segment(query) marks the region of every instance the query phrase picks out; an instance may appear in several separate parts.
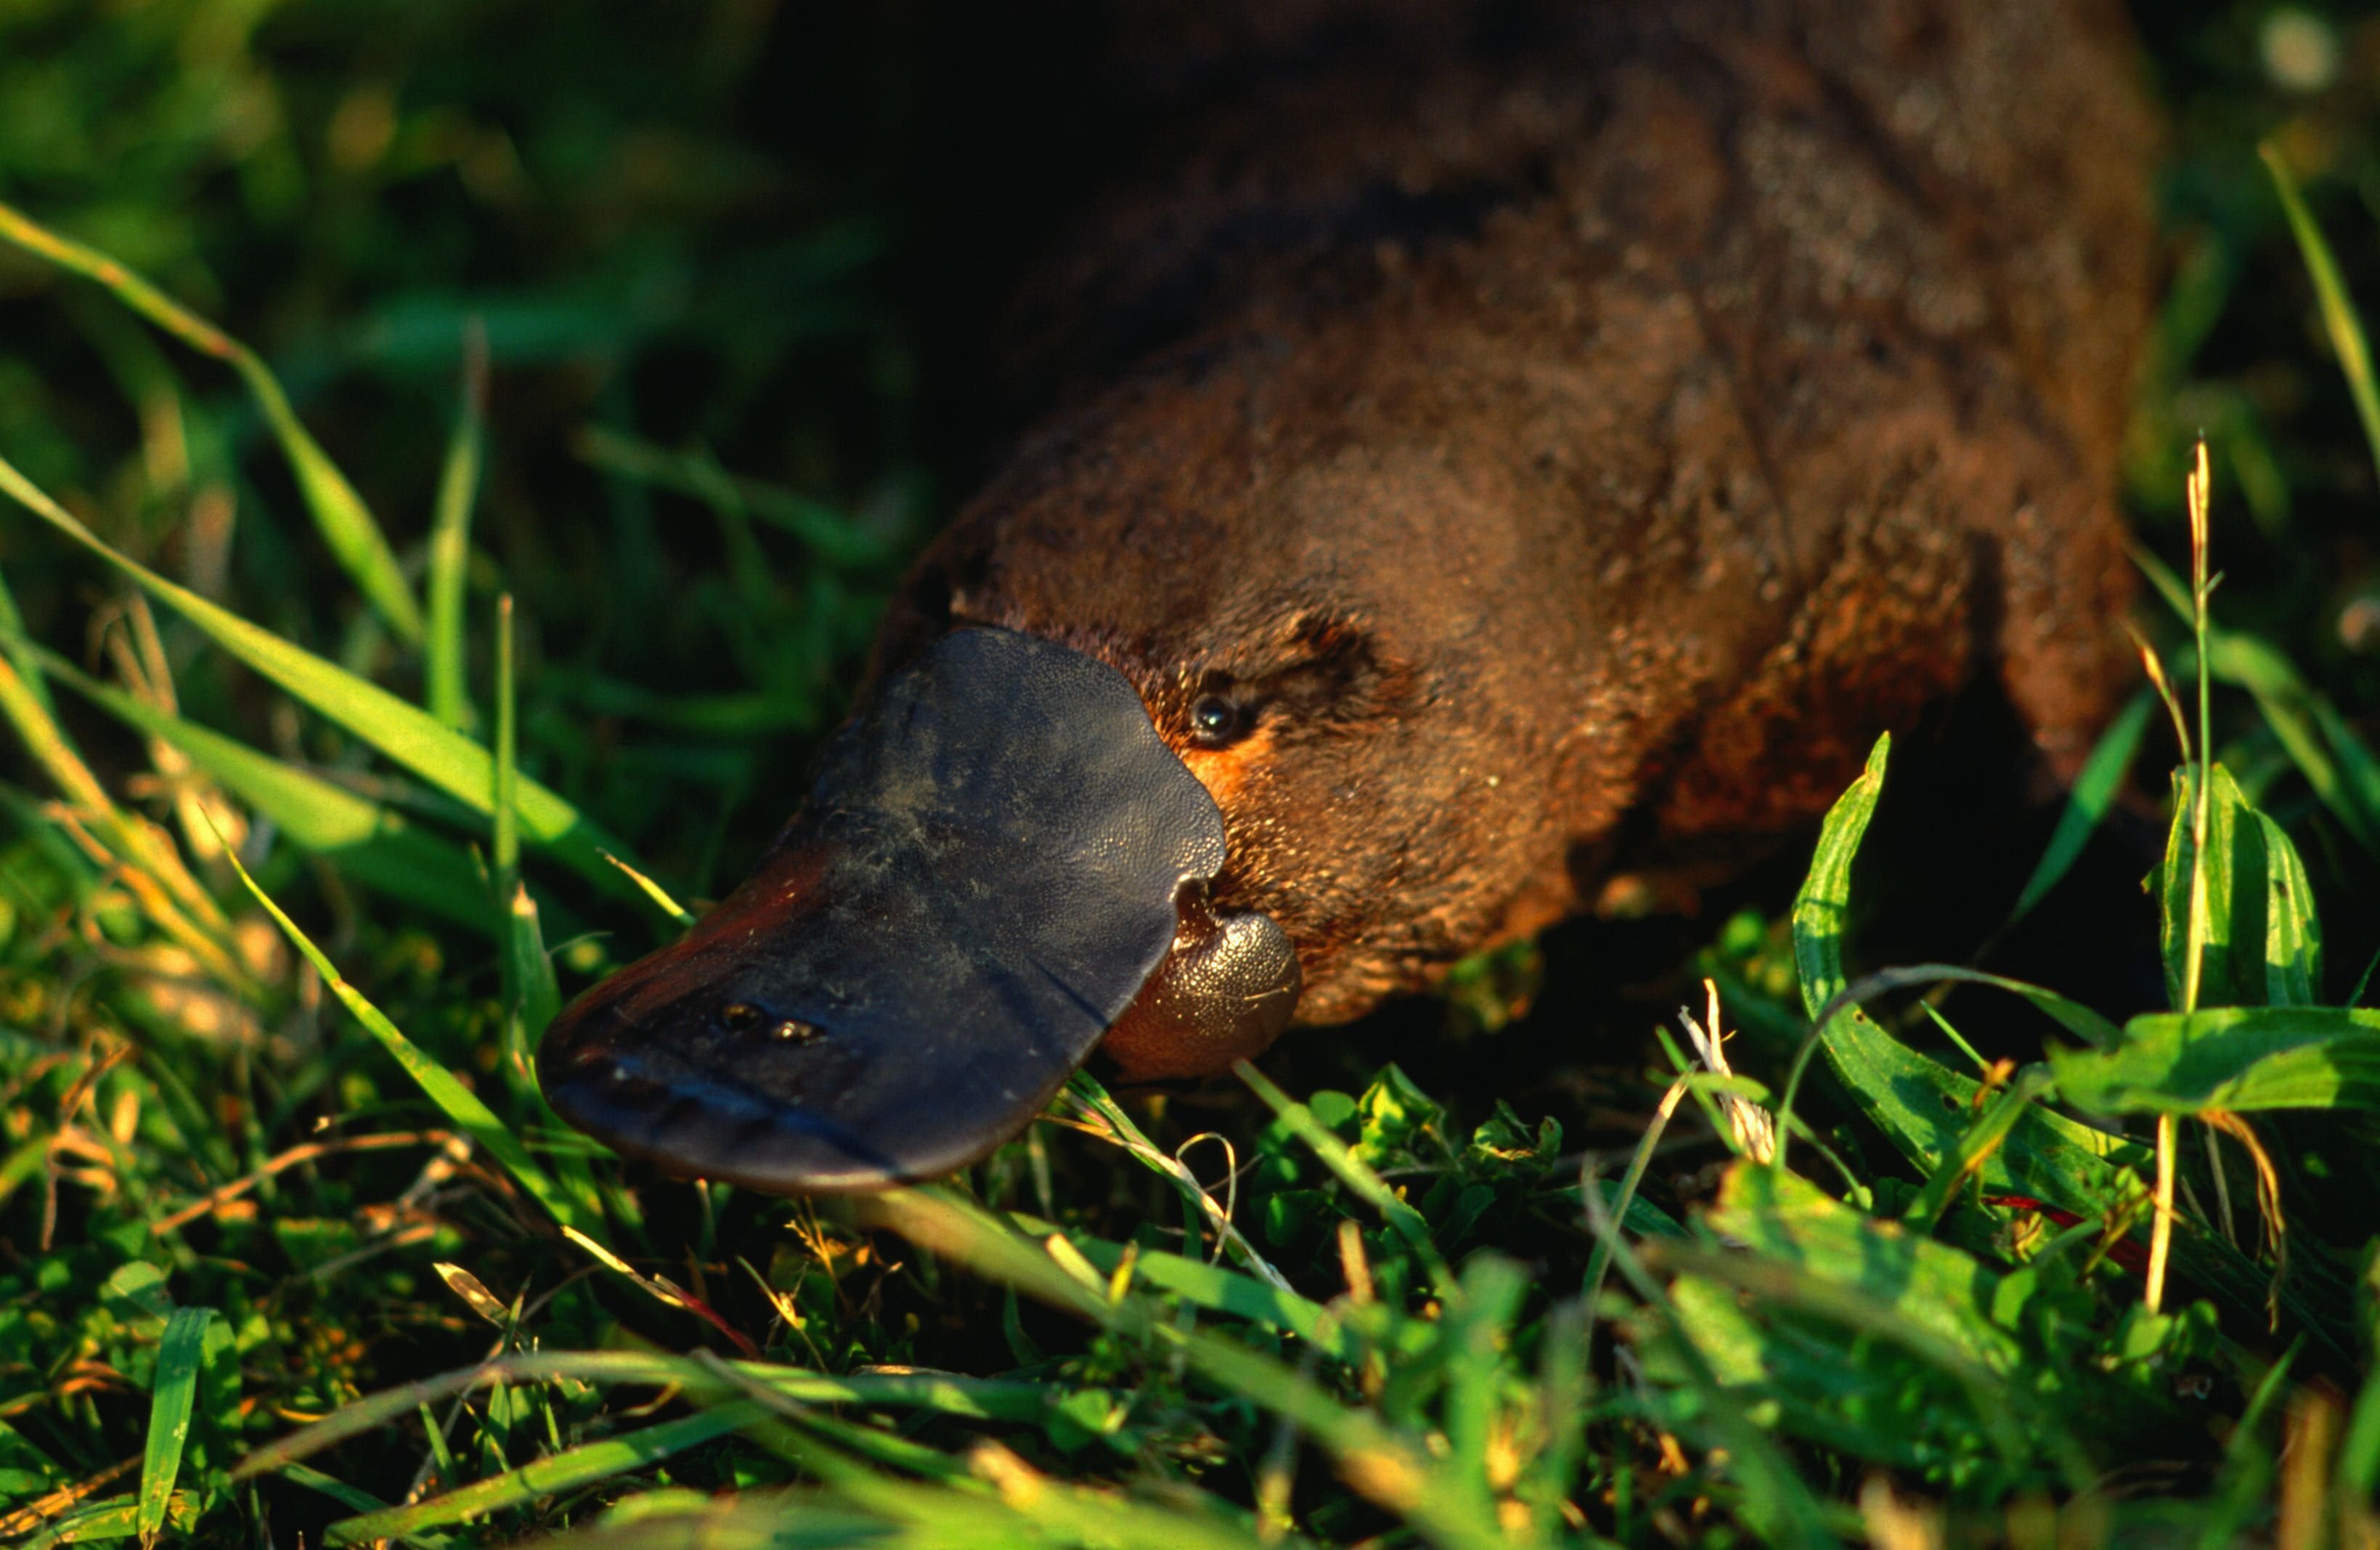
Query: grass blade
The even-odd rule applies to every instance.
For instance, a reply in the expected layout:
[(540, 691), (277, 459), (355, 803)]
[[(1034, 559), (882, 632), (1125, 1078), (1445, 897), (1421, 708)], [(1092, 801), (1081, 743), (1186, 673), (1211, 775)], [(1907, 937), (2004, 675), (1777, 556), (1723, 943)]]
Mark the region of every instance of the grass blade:
[[(520, 1384), (571, 1379), (597, 1385), (654, 1387), (715, 1385), (717, 1374), (691, 1358), (623, 1350), (572, 1350), (521, 1353), (452, 1371), (365, 1398), (252, 1452), (234, 1468), (236, 1481), (286, 1468), (292, 1463), (411, 1413), (424, 1404), (494, 1384)], [(729, 1362), (731, 1369), (799, 1402), (922, 1411), (969, 1420), (1038, 1423), (1069, 1391), (1022, 1381), (970, 1378), (931, 1372), (880, 1372), (837, 1376), (765, 1362)]]
[(302, 1464), (290, 1463), (282, 1471), (286, 1479), (329, 1496), (358, 1513), (379, 1510), (386, 1508), (388, 1504), (366, 1492)]
[(679, 455), (615, 430), (591, 426), (581, 432), (575, 451), (584, 462), (607, 473), (703, 501), (723, 515), (754, 516), (800, 539), (824, 559), (844, 567), (866, 568), (884, 563), (892, 554), (891, 543), (854, 525), (843, 514), (821, 503), (777, 486), (730, 475), (706, 455)]
[(749, 1425), (769, 1413), (767, 1408), (752, 1400), (736, 1400), (616, 1437), (567, 1449), (492, 1479), (484, 1480), (410, 1506), (385, 1508), (334, 1522), (324, 1532), (324, 1544), (334, 1545), (410, 1535), (421, 1530), (463, 1521), (580, 1488), (652, 1464), (674, 1454)]
[(327, 987), (457, 1128), (484, 1148), (557, 1222), (587, 1231), (601, 1225), (578, 1207), (534, 1161), (512, 1132), (468, 1088), (397, 1029), (392, 1022), (340, 975), (332, 962), (257, 884), (237, 857), (226, 849), (226, 856), (249, 892), (313, 965)]
[(428, 633), (425, 649), (425, 696), (429, 712), (445, 726), (462, 731), (468, 723), (464, 606), (470, 525), (482, 464), (487, 380), (487, 347), (484, 329), (474, 325), (467, 335), (461, 406), (442, 471), (428, 552)]
[[(516, 811), (516, 717), (514, 677), (513, 599), (508, 593), (499, 599), (496, 630), (496, 757), (493, 796), (495, 821), (492, 860), (497, 896), (504, 905), (502, 974), (504, 1006), (505, 1070), (516, 1090), (545, 1108), (534, 1072), (533, 1050), (561, 1005), (556, 975), (544, 946), (538, 907), (520, 879)], [(600, 1212), (600, 1196), (580, 1157), (569, 1153), (560, 1161), (566, 1181), (589, 1209)]]
[(2048, 1074), (2036, 1066), (2025, 1068), (2012, 1085), (2001, 1092), (1979, 1119), (1970, 1125), (1955, 1148), (1947, 1153), (1901, 1218), (1910, 1229), (1921, 1233), (1930, 1232), (1948, 1208), (1961, 1184), (1978, 1172), (2042, 1091), (2049, 1085)]
[(1076, 1072), (1069, 1080), (1057, 1100), (1060, 1107), (1076, 1111), (1075, 1123), (1120, 1146), (1144, 1166), (1165, 1178), (1181, 1193), (1196, 1220), (1214, 1231), (1221, 1247), (1247, 1270), (1273, 1289), (1290, 1291), (1290, 1282), (1249, 1244), (1224, 1207), (1217, 1205), (1181, 1159), (1160, 1150), (1088, 1072)]
[(617, 856), (607, 854), (605, 859), (625, 877), (647, 900), (682, 927), (689, 927), (695, 924), (697, 917), (681, 904), (659, 884)]
[[(2319, 799), (2366, 850), (2380, 854), (2380, 759), (2332, 702), (2310, 684), (2286, 655), (2257, 636), (2209, 625), (2206, 640), (2207, 665), (2218, 680), (2248, 691), (2277, 740)], [(2193, 609), (2185, 584), (2156, 558), (2135, 546), (2131, 557), (2163, 599), (2187, 623)]]
[(518, 784), (513, 646), (513, 600), (508, 593), (499, 599), (496, 612), (496, 734), (490, 805), (493, 817), (492, 856), (500, 897), (509, 897), (519, 865), (517, 806)]
[(39, 225), (9, 205), (0, 201), (0, 239), (103, 287), (129, 309), (197, 350), (230, 364), (244, 381), (279, 443), (324, 542), (374, 609), (405, 642), (418, 645), (423, 638), (423, 619), (382, 532), (361, 498), (299, 421), (275, 375), (252, 350), (185, 309), (116, 260)]
[(1639, 1255), (1621, 1237), (1619, 1226), (1596, 1191), (1582, 1193), (1592, 1231), (1608, 1245), (1611, 1261), (1645, 1306), (1658, 1314), (1660, 1334), (1651, 1345), (1674, 1356), (1698, 1402), (1692, 1421), (1712, 1444), (1729, 1452), (1728, 1470), (1741, 1483), (1740, 1510), (1759, 1542), (1810, 1546), (1840, 1544), (1827, 1525), (1825, 1509), (1767, 1433), (1747, 1416), (1698, 1345), (1678, 1306)]
[(2296, 182), (2275, 143), (2267, 139), (2258, 151), (2270, 174), (2318, 299), (2325, 330), (2344, 375), (2376, 466), (2380, 468), (2380, 388), (2375, 388), (2370, 347), (2358, 313), (2322, 230), (2302, 200)]
[(227, 947), (229, 926), (220, 908), (190, 873), (169, 838), (140, 817), (118, 807), (79, 755), (28, 680), (8, 661), (0, 660), (0, 715), (13, 726), (30, 755), (64, 794), (78, 835), (103, 848), (120, 868), (121, 878), (152, 922), (199, 960), (220, 984), (248, 988), (251, 982)]
[(157, 1357), (150, 1419), (138, 1497), (138, 1533), (144, 1546), (153, 1544), (163, 1530), (188, 1435), (207, 1327), (215, 1313), (207, 1307), (176, 1308), (166, 1324)]
[[(492, 811), (493, 761), (486, 749), (411, 704), (163, 577), (105, 543), (0, 457), (0, 488), (55, 530), (111, 565), (296, 698), (437, 788), (483, 815)], [(625, 851), (563, 798), (532, 780), (519, 781), (516, 808), (524, 832), (605, 890), (624, 897), (630, 888), (605, 856)]]
[(2144, 690), (2131, 700), (2104, 732), (2075, 781), (2044, 854), (2010, 914), (2010, 922), (2022, 918), (2057, 885), (2077, 858), (2128, 778), (2156, 703), (2153, 694)]
[(2350, 1411), (2350, 1420), (2338, 1455), (2338, 1485), (2340, 1500), (2372, 1502), (2380, 1488), (2380, 1366), (2369, 1372)]
[(414, 826), (397, 813), (327, 780), (173, 715), (79, 672), (63, 660), (34, 648), (50, 674), (116, 718), (179, 750), (197, 768), (275, 826), (291, 842), (334, 862), (345, 876), (398, 900), (493, 936), (499, 924), (478, 865), (458, 847)]
[(55, 709), (38, 664), (33, 656), (24, 621), (12, 591), (4, 578), (0, 578), (0, 651), (5, 651), (23, 680), (27, 693), (43, 714), (54, 715)]
[(140, 1505), (137, 1499), (127, 1495), (84, 1505), (51, 1521), (42, 1532), (15, 1546), (11, 1550), (51, 1550), (55, 1546), (124, 1538), (139, 1532)]
[[(1493, 1516), (1475, 1512), (1461, 1492), (1449, 1488), (1444, 1467), (1368, 1410), (1354, 1409), (1277, 1359), (1207, 1331), (1184, 1328), (1153, 1315), (1146, 1300), (1131, 1294), (1115, 1302), (1062, 1270), (1048, 1244), (1038, 1244), (947, 1188), (898, 1188), (852, 1200), (853, 1214), (864, 1224), (890, 1228), (920, 1247), (1099, 1326), (1161, 1341), (1179, 1351), (1185, 1365), (1208, 1383), (1282, 1417), (1332, 1457), (1342, 1479), (1359, 1495), (1410, 1520), (1426, 1538), (1442, 1545), (1500, 1545), (1506, 1543)], [(1451, 1278), (1440, 1286), (1440, 1302), (1452, 1309), (1461, 1299)]]
[[(1198, 1260), (1144, 1247), (1133, 1260), (1134, 1281), (1180, 1297), (1197, 1307), (1240, 1318), (1269, 1330), (1291, 1334), (1312, 1343), (1332, 1358), (1351, 1364), (1360, 1361), (1364, 1351), (1359, 1342), (1330, 1312), (1293, 1290), (1273, 1286), (1257, 1278)], [(1112, 1276), (1124, 1261), (1124, 1246), (1075, 1233), (1068, 1235), (1086, 1259), (1102, 1275)]]
[(2209, 667), (2217, 677), (2250, 693), (2269, 727), (2320, 800), (2367, 851), (2380, 852), (2380, 758), (2328, 699), (2313, 689), (2283, 654), (2260, 639), (2234, 632), (2214, 631), (2208, 640)]

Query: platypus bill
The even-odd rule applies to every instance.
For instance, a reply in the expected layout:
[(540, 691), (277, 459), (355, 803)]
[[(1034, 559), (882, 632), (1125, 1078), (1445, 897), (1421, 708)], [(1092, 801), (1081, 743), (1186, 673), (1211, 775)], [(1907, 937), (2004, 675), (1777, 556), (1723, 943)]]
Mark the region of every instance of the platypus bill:
[(1982, 673), (1994, 675), (2054, 769), (2072, 769), (2122, 682), (2127, 569), (2111, 495), (2129, 376), (2152, 295), (2151, 119), (2132, 91), (2121, 18), (2106, 0), (1512, 0), (1496, 5), (1206, 0), (1119, 10), (1181, 44), (1127, 35), (1116, 70), (1143, 70), (1167, 158), (1107, 201), (1048, 267), (1020, 366), (1062, 405), (961, 515), (895, 595), (859, 709), (831, 744), (810, 798), (746, 882), (682, 940), (595, 986), (553, 1023), (538, 1055), (547, 1096), (571, 1123), (669, 1169), (778, 1192), (865, 1189), (952, 1171), (1014, 1135), (1095, 1048), (1126, 1079), (1195, 1077), (1261, 1050), (1290, 1023), (1343, 1023), (1476, 951), (1589, 906), (1616, 868), (1717, 867), (1822, 813), (1874, 739)]
[(1258, 914), (1217, 915), (1206, 894), (1226, 859), (1218, 805), (1156, 732), (1135, 690), (1114, 670), (1048, 640), (1014, 632), (967, 628), (941, 637), (834, 737), (809, 802), (747, 881), (680, 941), (612, 976), (573, 1005), (540, 1047), (540, 1071), (549, 1099), (565, 1117), (625, 1152), (702, 1176), (776, 1192), (860, 1188), (953, 1171), (1025, 1125), (1158, 975), (1166, 1038), (1218, 1065), (1262, 1048), (1287, 1024), (1298, 993), (1298, 963), (1279, 926)]

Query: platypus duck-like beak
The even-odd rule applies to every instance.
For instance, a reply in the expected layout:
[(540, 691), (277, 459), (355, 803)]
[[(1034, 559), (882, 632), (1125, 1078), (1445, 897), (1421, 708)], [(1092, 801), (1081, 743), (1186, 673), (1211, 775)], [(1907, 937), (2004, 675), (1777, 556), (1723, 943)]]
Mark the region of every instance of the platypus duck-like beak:
[(544, 1093), (561, 1116), (623, 1152), (685, 1173), (776, 1193), (858, 1190), (946, 1174), (1021, 1131), (1113, 1026), (1126, 1074), (1167, 1077), (1213, 1070), (1261, 1048), (1286, 1024), (1297, 997), (1298, 963), (1281, 929), (1269, 916), (1216, 910), (1208, 890), (1225, 865), (1224, 826), (1215, 801), (1158, 733), (1135, 689), (1114, 669), (1050, 640), (1007, 631), (969, 628), (942, 637), (833, 738), (809, 800), (747, 880), (677, 943), (632, 964), (581, 996), (550, 1027), (537, 1056)]

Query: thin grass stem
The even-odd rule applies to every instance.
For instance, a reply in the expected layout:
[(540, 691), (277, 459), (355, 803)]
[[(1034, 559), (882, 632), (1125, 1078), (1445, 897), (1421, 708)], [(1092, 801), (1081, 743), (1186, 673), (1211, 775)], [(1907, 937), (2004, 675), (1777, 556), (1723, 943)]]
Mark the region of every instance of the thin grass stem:
[(425, 699), (429, 711), (448, 727), (464, 731), (471, 718), (466, 677), (467, 651), (465, 609), (470, 526), (482, 465), (487, 381), (487, 347), (484, 329), (475, 319), (466, 336), (462, 401), (442, 472), (429, 545), (427, 587), (429, 616), (425, 662)]

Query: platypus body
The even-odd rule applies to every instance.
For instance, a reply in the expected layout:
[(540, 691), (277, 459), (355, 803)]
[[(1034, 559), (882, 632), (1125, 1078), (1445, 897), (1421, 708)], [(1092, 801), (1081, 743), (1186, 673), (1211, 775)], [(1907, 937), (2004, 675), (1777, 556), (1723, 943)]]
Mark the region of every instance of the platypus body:
[(1062, 400), (915, 568), (882, 627), (869, 684), (804, 807), (747, 882), (686, 937), (582, 996), (548, 1034), (540, 1068), (557, 1109), (616, 1147), (682, 1171), (780, 1191), (867, 1187), (950, 1170), (1017, 1132), (1096, 1047), (1126, 1079), (1194, 1077), (1260, 1050), (1289, 1023), (1342, 1023), (1476, 951), (1582, 909), (1617, 866), (1706, 859), (1807, 823), (1853, 775), (1871, 740), (1983, 672), (1994, 674), (2054, 768), (2070, 768), (2110, 706), (2128, 588), (2112, 485), (2130, 371), (2151, 297), (2150, 125), (2113, 8), (2039, 0), (1616, 0), (1596, 5), (1196, 4), (1132, 6), (1119, 57), (1160, 124), (1143, 176), (1111, 191), (1025, 291), (1019, 368)]

